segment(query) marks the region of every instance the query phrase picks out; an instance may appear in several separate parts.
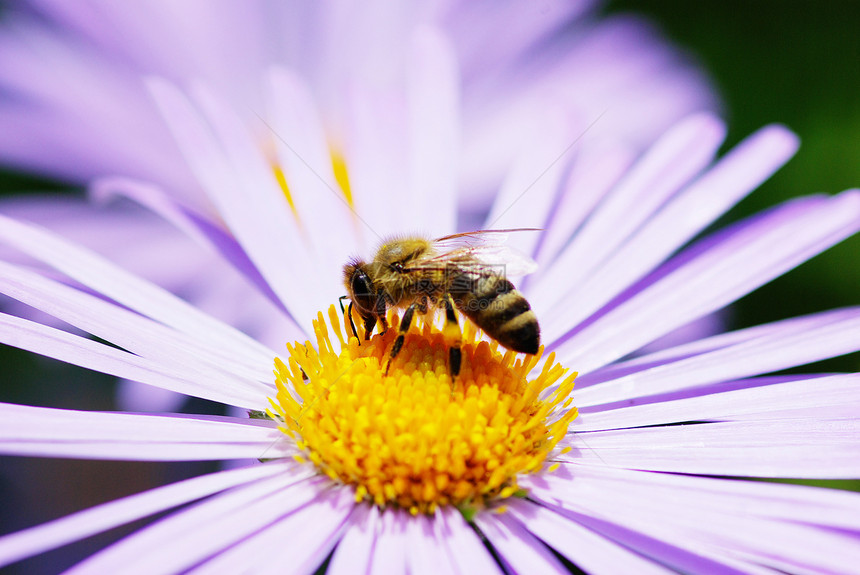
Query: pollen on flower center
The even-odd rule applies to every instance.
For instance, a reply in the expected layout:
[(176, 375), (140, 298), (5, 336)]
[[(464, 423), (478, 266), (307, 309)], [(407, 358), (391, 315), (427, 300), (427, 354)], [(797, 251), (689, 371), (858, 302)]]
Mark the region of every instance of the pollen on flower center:
[(518, 493), (517, 475), (543, 470), (548, 457), (577, 413), (570, 396), (576, 374), (570, 374), (550, 357), (532, 379), (527, 379), (540, 357), (498, 352), (497, 345), (482, 341), (468, 322), (463, 334), (461, 371), (452, 385), (444, 336), (430, 321), (410, 331), (402, 350), (385, 375), (386, 362), (397, 331), (397, 318), (392, 316), (392, 329), (360, 343), (355, 336), (347, 341), (334, 305), (329, 309), (329, 320), (338, 341), (333, 344), (321, 312), (314, 324), (317, 343), (289, 345), (287, 362), (275, 359), (278, 392), (271, 411), (285, 433), (294, 438), (309, 460), (333, 480), (356, 486), (356, 498), (369, 500), (380, 506), (398, 506), (416, 513), (431, 513), (439, 505), (456, 505), (462, 509), (482, 506)]

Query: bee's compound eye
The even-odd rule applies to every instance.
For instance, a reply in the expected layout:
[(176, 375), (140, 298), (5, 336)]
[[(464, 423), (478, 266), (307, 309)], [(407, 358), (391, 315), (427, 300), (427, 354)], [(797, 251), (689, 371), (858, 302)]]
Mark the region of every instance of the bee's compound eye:
[(356, 269), (351, 278), (351, 285), (353, 294), (356, 299), (369, 298), (372, 294), (372, 289), (370, 280), (366, 273), (359, 269)]
[(350, 281), (353, 301), (362, 317), (375, 317), (377, 300), (370, 277), (362, 269), (356, 269), (352, 275)]

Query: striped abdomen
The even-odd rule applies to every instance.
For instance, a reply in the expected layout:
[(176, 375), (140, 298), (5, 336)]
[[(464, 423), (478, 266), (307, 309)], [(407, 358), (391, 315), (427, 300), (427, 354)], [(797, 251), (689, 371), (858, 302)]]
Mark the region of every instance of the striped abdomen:
[(488, 335), (509, 350), (531, 354), (537, 353), (540, 343), (540, 332), (537, 319), (527, 300), (509, 281), (498, 275), (489, 274), (476, 277), (465, 274), (453, 280), (450, 286), (453, 300), (458, 309), (468, 317)]

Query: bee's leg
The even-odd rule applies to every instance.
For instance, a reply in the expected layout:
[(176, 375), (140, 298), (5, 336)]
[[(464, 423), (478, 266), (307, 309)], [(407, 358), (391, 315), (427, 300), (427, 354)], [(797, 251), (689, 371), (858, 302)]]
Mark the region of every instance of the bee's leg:
[(387, 320), (387, 318), (385, 314), (379, 316), (379, 321), (382, 325), (382, 329), (379, 332), (380, 336), (384, 334), (388, 331), (389, 327)]
[(449, 347), (449, 368), (452, 380), (456, 378), (460, 371), (462, 358), (461, 349), (462, 335), (452, 300), (450, 295), (446, 294), (443, 299), (446, 315), (446, 320), (443, 332), (446, 342)]
[(371, 338), (372, 332), (377, 322), (377, 318), (373, 316), (368, 317), (364, 318), (364, 322), (365, 340), (369, 340)]
[(389, 326), (388, 325), (386, 313), (386, 301), (384, 297), (380, 295), (377, 300), (376, 305), (376, 314), (378, 322), (382, 323), (382, 327), (378, 334), (382, 335), (387, 332)]
[(360, 340), (358, 336), (357, 330), (353, 318), (352, 314), (353, 310), (353, 305), (352, 300), (347, 309), (347, 314), (352, 331), (352, 335), (359, 339), (359, 343), (360, 345)]
[(427, 314), (429, 308), (428, 303), (428, 298), (425, 296), (420, 299), (416, 302), (418, 311), (423, 315)]
[(386, 376), (392, 362), (400, 351), (405, 340), (405, 336), (411, 324), (416, 308), (420, 307), (418, 303), (414, 301), (406, 310), (401, 320), (398, 331), (398, 335), (394, 343), (389, 356), (385, 371)]

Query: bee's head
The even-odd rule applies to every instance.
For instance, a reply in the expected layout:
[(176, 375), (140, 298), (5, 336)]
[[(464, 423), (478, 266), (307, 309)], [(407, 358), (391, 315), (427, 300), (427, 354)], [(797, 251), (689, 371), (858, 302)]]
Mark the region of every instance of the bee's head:
[(366, 263), (360, 260), (355, 259), (344, 265), (344, 284), (350, 299), (356, 307), (361, 317), (367, 319), (376, 317), (377, 301), (378, 297), (376, 288), (368, 272), (368, 267)]

